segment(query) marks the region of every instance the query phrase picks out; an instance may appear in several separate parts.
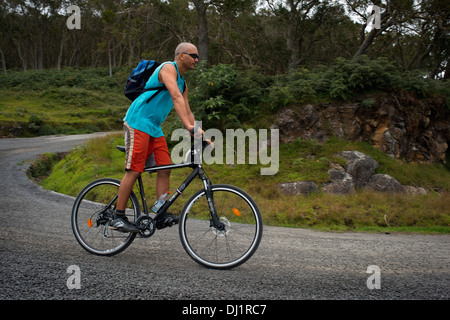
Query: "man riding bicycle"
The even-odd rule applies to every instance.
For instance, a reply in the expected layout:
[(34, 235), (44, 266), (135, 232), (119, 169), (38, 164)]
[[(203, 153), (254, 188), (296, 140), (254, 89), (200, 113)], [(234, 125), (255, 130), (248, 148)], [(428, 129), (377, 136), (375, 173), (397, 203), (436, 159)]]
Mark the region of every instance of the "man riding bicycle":
[[(109, 228), (126, 232), (138, 232), (139, 230), (134, 224), (128, 221), (125, 215), (125, 207), (135, 182), (144, 170), (147, 161), (152, 159), (156, 165), (169, 165), (171, 161), (165, 138), (160, 126), (174, 107), (185, 128), (193, 135), (195, 119), (189, 105), (188, 98), (188, 91), (183, 76), (185, 72), (194, 69), (199, 60), (197, 47), (190, 43), (182, 43), (177, 46), (175, 53), (175, 61), (163, 63), (156, 69), (147, 82), (145, 87), (148, 88), (165, 86), (167, 90), (164, 90), (148, 102), (154, 91), (148, 91), (140, 95), (130, 106), (124, 119), (126, 154), (125, 173), (120, 185), (114, 219)], [(170, 170), (161, 170), (157, 172), (156, 185), (156, 195), (157, 199), (169, 189), (170, 183)], [(158, 228), (162, 228), (178, 223), (178, 217), (165, 212), (156, 223)], [(204, 133), (199, 127), (195, 133), (199, 135)]]

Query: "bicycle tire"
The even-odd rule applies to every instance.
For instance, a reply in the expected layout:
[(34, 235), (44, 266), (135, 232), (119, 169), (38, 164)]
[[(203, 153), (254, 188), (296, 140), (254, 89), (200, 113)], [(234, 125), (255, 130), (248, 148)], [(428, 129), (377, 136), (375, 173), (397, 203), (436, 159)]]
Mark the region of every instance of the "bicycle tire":
[[(103, 256), (111, 256), (119, 253), (126, 249), (133, 241), (136, 237), (136, 233), (125, 233), (118, 231), (109, 229), (109, 222), (112, 218), (115, 206), (115, 201), (111, 203), (118, 193), (120, 182), (119, 180), (110, 178), (102, 178), (89, 183), (79, 194), (74, 203), (71, 216), (72, 229), (75, 237), (79, 244), (87, 251), (93, 254)], [(126, 214), (131, 221), (135, 221), (140, 215), (140, 208), (138, 200), (134, 192), (131, 192), (127, 207)]]
[(213, 227), (207, 202), (205, 189), (200, 190), (191, 197), (185, 205), (180, 216), (179, 227), (180, 239), (185, 250), (192, 259), (204, 267), (215, 269), (231, 269), (244, 263), (256, 252), (262, 237), (263, 225), (260, 211), (254, 200), (242, 190), (234, 186), (221, 184), (211, 186), (215, 206), (220, 220), (226, 225), (225, 230), (220, 231)]

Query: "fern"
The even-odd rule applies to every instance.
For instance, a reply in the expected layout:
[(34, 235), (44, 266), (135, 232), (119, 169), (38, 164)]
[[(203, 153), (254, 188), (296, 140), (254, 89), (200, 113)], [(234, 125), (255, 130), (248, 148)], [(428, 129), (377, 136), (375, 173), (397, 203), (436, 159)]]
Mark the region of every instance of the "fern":
[(332, 80), (330, 87), (330, 96), (333, 98), (340, 98), (345, 100), (349, 91), (345, 80), (343, 77), (340, 77)]

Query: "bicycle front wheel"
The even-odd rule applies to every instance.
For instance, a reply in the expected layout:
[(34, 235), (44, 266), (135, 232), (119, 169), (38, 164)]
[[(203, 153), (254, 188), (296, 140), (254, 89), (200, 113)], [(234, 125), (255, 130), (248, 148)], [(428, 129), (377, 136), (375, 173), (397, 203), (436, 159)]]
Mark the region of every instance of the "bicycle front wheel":
[[(105, 178), (96, 180), (87, 185), (80, 193), (76, 199), (72, 211), (72, 215), (71, 219), (73, 231), (76, 239), (83, 248), (89, 252), (98, 255), (110, 256), (118, 253), (126, 249), (136, 237), (136, 233), (122, 233), (124, 232), (109, 229), (109, 225), (113, 218), (120, 182), (118, 179)], [(126, 214), (130, 222), (133, 221), (139, 217), (140, 211), (139, 203), (134, 193), (132, 192), (126, 207)]]
[(254, 201), (247, 193), (236, 187), (228, 185), (211, 185), (214, 204), (219, 218), (225, 227), (222, 231), (214, 227), (207, 200), (205, 190), (200, 190), (190, 198), (183, 209), (180, 217), (179, 228), (180, 238), (184, 248), (191, 258), (200, 264), (208, 268), (227, 269), (237, 267), (249, 259), (256, 251), (261, 240), (263, 227), (261, 215), (258, 207)]

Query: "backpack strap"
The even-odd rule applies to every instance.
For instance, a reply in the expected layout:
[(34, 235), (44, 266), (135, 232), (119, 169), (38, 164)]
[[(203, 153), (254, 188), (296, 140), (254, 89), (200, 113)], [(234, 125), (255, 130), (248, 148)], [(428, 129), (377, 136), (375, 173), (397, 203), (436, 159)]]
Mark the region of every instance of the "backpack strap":
[[(160, 87), (156, 87), (145, 89), (144, 92), (157, 90), (156, 91), (152, 96), (147, 99), (146, 104), (147, 104), (157, 95), (164, 90), (168, 89), (164, 85)], [(186, 81), (182, 78), (184, 83), (183, 86), (183, 91), (181, 92), (182, 94), (185, 92), (186, 88)], [(178, 67), (176, 64), (174, 65), (177, 71), (178, 76), (179, 76), (179, 72)]]
[(157, 87), (145, 89), (144, 92), (151, 91), (155, 91), (156, 89), (156, 92), (149, 97), (146, 102), (147, 105), (156, 95), (157, 95), (164, 90), (166, 90), (166, 87), (164, 86), (160, 87)]

